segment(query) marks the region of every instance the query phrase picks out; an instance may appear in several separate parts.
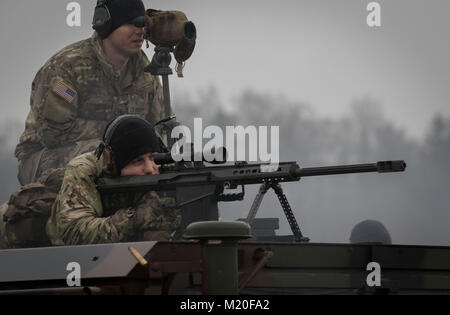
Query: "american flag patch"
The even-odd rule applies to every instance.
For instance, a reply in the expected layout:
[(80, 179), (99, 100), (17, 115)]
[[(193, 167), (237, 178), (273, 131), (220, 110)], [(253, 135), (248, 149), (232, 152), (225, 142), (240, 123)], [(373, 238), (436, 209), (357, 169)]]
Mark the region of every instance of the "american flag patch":
[(76, 95), (76, 92), (62, 81), (60, 81), (54, 86), (53, 91), (54, 92), (58, 95), (64, 99), (68, 102), (71, 103), (74, 99)]

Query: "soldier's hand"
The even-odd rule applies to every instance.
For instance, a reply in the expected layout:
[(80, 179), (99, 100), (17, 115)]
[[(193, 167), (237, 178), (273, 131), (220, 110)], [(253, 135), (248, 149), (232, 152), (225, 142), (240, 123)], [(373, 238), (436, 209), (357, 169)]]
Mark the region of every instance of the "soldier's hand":
[(176, 203), (174, 198), (168, 197), (160, 197), (156, 192), (152, 191), (145, 194), (137, 204), (136, 207), (136, 228), (142, 231), (151, 230), (156, 230), (173, 231), (179, 226), (181, 218), (179, 209), (175, 208)]

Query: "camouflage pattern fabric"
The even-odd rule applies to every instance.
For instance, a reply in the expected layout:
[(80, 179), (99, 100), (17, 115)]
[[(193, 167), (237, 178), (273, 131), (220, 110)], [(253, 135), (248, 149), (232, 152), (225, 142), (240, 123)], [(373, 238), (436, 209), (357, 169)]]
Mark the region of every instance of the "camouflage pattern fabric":
[(6, 203), (5, 203), (0, 206), (0, 249), (5, 249), (9, 247), (8, 242), (6, 236), (5, 221), (4, 223), (3, 216), (4, 214), (8, 208), (8, 204)]
[(49, 246), (50, 244), (45, 232), (45, 225), (48, 218), (53, 204), (57, 195), (57, 191), (50, 186), (46, 186), (40, 183), (32, 183), (22, 187), (20, 190), (12, 194), (8, 204), (8, 208), (2, 217), (5, 224), (5, 231), (9, 247), (13, 248), (32, 247)]
[(175, 199), (167, 197), (161, 197), (155, 192), (148, 192), (136, 200), (123, 197), (122, 204), (128, 206), (111, 211), (104, 209), (101, 197), (95, 186), (95, 181), (102, 173), (102, 158), (98, 162), (93, 152), (89, 152), (74, 159), (67, 165), (61, 189), (53, 206), (51, 216), (47, 224), (47, 233), (53, 245), (64, 245), (87, 244), (145, 240), (156, 237), (161, 238), (161, 231), (167, 236), (179, 226), (180, 220), (180, 211), (175, 208)]
[(64, 173), (64, 168), (58, 169), (50, 169), (44, 172), (40, 178), (36, 182), (25, 185), (20, 190), (13, 193), (8, 202), (0, 206), (0, 248), (18, 248), (33, 247), (50, 246), (51, 244), (46, 234), (45, 227), (58, 192), (61, 186)]
[(131, 57), (121, 70), (108, 62), (99, 36), (95, 32), (91, 38), (73, 44), (63, 49), (47, 61), (37, 74), (33, 82), (30, 103), (31, 108), (26, 120), (25, 129), (15, 150), (15, 154), (19, 161), (19, 181), (24, 185), (34, 181), (47, 169), (64, 167), (71, 159), (83, 153), (93, 150), (98, 144), (107, 123), (116, 117), (125, 114), (136, 114), (153, 124), (164, 117), (164, 109), (162, 88), (158, 78), (142, 70), (150, 63), (143, 51)]

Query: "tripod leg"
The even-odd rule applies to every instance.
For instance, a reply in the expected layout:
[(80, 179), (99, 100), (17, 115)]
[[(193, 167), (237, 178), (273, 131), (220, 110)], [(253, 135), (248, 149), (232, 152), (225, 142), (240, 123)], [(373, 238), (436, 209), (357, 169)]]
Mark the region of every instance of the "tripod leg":
[[(169, 79), (167, 74), (164, 74), (160, 76), (162, 76), (163, 86), (163, 93), (164, 103), (165, 117), (170, 117), (172, 114), (169, 85)], [(171, 149), (173, 144), (174, 144), (174, 140), (171, 137), (170, 130), (166, 136), (167, 136), (167, 140), (168, 148)]]
[(299, 226), (288, 201), (284, 193), (283, 192), (281, 185), (278, 183), (273, 183), (271, 186), (274, 190), (280, 202), (282, 208), (296, 240), (298, 242), (308, 242), (309, 238), (303, 236), (300, 230)]
[(245, 222), (251, 225), (252, 222), (255, 217), (260, 206), (264, 196), (270, 187), (270, 185), (266, 182), (262, 184), (261, 184), (260, 188), (257, 194), (249, 211), (247, 218), (246, 218)]

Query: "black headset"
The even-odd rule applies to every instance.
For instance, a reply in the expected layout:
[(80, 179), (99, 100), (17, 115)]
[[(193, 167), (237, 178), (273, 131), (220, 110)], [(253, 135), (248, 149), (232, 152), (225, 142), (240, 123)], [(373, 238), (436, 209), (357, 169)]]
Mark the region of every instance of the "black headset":
[(120, 175), (120, 170), (119, 170), (115, 161), (114, 152), (110, 146), (113, 134), (120, 122), (129, 118), (130, 117), (138, 117), (135, 115), (126, 114), (128, 115), (123, 115), (118, 117), (113, 120), (106, 126), (103, 137), (102, 141), (95, 151), (95, 154), (98, 161), (103, 153), (105, 155), (103, 161), (102, 169), (104, 173), (114, 177)]
[[(104, 172), (112, 176), (117, 176), (120, 174), (120, 170), (117, 167), (114, 156), (114, 152), (110, 145), (114, 133), (118, 126), (122, 121), (126, 120), (131, 117), (135, 118), (140, 116), (129, 114), (125, 114), (117, 117), (108, 124), (105, 129), (102, 141), (96, 149), (95, 155), (99, 161), (101, 155), (105, 153), (105, 155), (102, 168)], [(168, 152), (167, 148), (160, 137), (158, 133), (156, 133), (158, 140), (161, 152)], [(147, 120), (143, 119), (152, 129), (153, 127)]]
[(99, 34), (101, 38), (105, 38), (106, 37), (110, 34), (111, 26), (111, 15), (109, 10), (107, 6), (107, 0), (98, 0), (97, 3), (94, 13), (93, 21), (92, 24), (92, 28)]
[(126, 119), (130, 117), (139, 117), (136, 115), (126, 114), (118, 117), (111, 121), (106, 127), (103, 137), (102, 142), (99, 146), (96, 151), (97, 159), (99, 159), (105, 148), (107, 148), (112, 151), (112, 149), (110, 146), (113, 134), (117, 127), (119, 123)]

